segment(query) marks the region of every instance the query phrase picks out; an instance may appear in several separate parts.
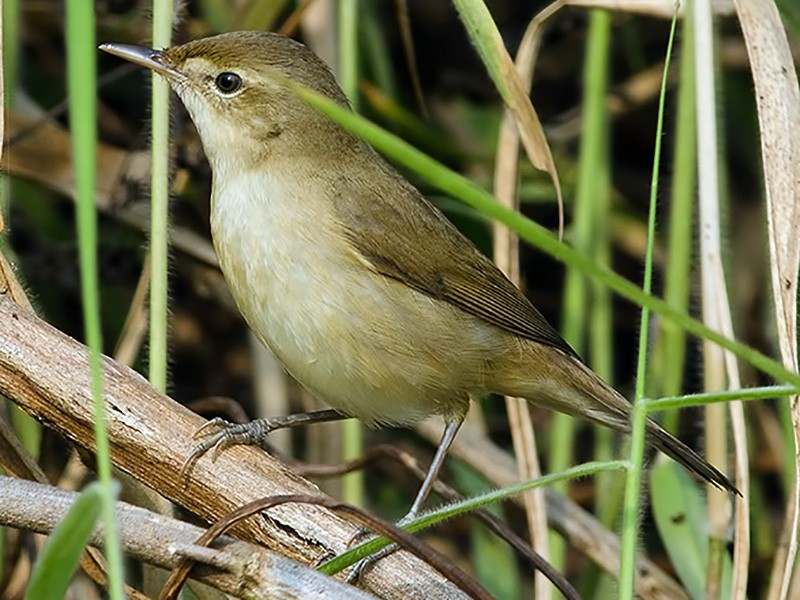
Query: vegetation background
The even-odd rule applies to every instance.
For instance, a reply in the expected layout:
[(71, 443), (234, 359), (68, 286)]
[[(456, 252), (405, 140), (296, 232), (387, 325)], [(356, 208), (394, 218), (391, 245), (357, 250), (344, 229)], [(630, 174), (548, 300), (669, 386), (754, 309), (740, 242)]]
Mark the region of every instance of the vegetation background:
[[(769, 125), (757, 108), (758, 69), (732, 5), (720, 3), (712, 31), (712, 97), (704, 102), (695, 75), (702, 68), (691, 18), (678, 20), (663, 112), (658, 99), (671, 31), (672, 2), (614, 2), (613, 12), (568, 5), (548, 18), (540, 30), (530, 97), (544, 129), (564, 196), (564, 239), (601, 270), (610, 269), (641, 286), (651, 263), (653, 294), (768, 356), (779, 356), (783, 327), (776, 317), (771, 281), (779, 267), (769, 249), (797, 231), (797, 216), (770, 227), (765, 192), (773, 183), (761, 142)], [(282, 30), (304, 41), (334, 66), (356, 111), (500, 198), (508, 192), (522, 214), (554, 232), (560, 227), (557, 194), (548, 173), (535, 168), (502, 131), (506, 91), (483, 62), (499, 53), (464, 16), (475, 2), (359, 0), (200, 0), (180, 5), (174, 20), (174, 43), (236, 29)], [(645, 476), (633, 541), (692, 597), (800, 597), (800, 583), (785, 564), (795, 505), (795, 435), (788, 397), (746, 403), (732, 429), (725, 404), (663, 412), (666, 425), (732, 475), (734, 439), (738, 439), (750, 482), (745, 491), (750, 543), (742, 542), (742, 505), (714, 494), (666, 461), (654, 457)], [(6, 111), (3, 216), (7, 227), (2, 246), (40, 316), (71, 336), (85, 340), (84, 293), (81, 286), (68, 88), (67, 46), (80, 41), (80, 22), (67, 32), (64, 3), (45, 0), (3, 1), (3, 57)], [(317, 402), (289, 379), (249, 333), (229, 297), (208, 246), (209, 172), (198, 138), (182, 106), (172, 106), (170, 156), (168, 360), (163, 365), (168, 394), (205, 415), (239, 420), (311, 409)], [(638, 374), (648, 399), (789, 382), (743, 359), (735, 366), (657, 312), (647, 328), (649, 354), (642, 364), (640, 303), (623, 299), (578, 261), (524, 243), (520, 247), (484, 213), (409, 168), (408, 175), (486, 254), (495, 254), (536, 305), (600, 374), (634, 399)], [(147, 374), (155, 355), (148, 341), (150, 77), (139, 70), (98, 52), (97, 123), (98, 292), (103, 351)], [(497, 598), (547, 597), (550, 590), (509, 547), (466, 517), (442, 524), (427, 538), (470, 572)], [(573, 465), (629, 456), (627, 441), (579, 422), (534, 409), (535, 450), (522, 460), (532, 472), (557, 473)], [(365, 430), (355, 424), (320, 426), (275, 436), (276, 450), (313, 464), (350, 459), (381, 443), (393, 443), (428, 464), (433, 446), (410, 430)], [(401, 463), (381, 459), (343, 478), (319, 481), (324, 490), (389, 519), (404, 515), (419, 482)], [(77, 490), (93, 477), (62, 438), (11, 410), (16, 431), (52, 481)], [(543, 536), (541, 527), (534, 543), (587, 599), (624, 596), (630, 592), (560, 536)], [(150, 45), (151, 6), (134, 0), (110, 0), (93, 4), (94, 22), (82, 23), (97, 41)], [(622, 530), (625, 474), (610, 472), (557, 487), (614, 531)], [(492, 0), (487, 8), (510, 56), (515, 57), (546, 1)], [(22, 597), (40, 543), (18, 530), (5, 531), (2, 597)], [(517, 449), (510, 430), (525, 431), (525, 417), (500, 399), (489, 399), (473, 412), (470, 424), (500, 448)], [(698, 200), (709, 175), (718, 183), (719, 266), (725, 274), (709, 289), (699, 239), (708, 223)], [(475, 471), (468, 458), (448, 461), (445, 479), (468, 496), (498, 484)], [(506, 503), (493, 508), (521, 534), (541, 522), (541, 497), (531, 496), (524, 505)], [(790, 0), (775, 1), (796, 67), (800, 54), (800, 7)], [(717, 118), (716, 156), (697, 151), (698, 128)], [(662, 142), (656, 205), (651, 204), (655, 142)], [(73, 597), (102, 596), (80, 577), (73, 585)], [(780, 274), (796, 292), (797, 263)], [(800, 177), (785, 196), (800, 201)], [(733, 334), (725, 331), (724, 309), (728, 304)], [(649, 237), (648, 222), (654, 205), (655, 236)], [(664, 136), (657, 137), (659, 115), (664, 119)], [(798, 134), (785, 122), (786, 138)]]

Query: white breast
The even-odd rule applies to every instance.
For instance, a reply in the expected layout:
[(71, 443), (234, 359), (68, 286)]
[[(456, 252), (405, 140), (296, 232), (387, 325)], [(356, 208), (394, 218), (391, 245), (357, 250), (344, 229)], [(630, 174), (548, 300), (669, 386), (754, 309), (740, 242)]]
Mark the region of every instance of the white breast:
[(311, 206), (305, 199), (296, 197), (279, 181), (268, 175), (251, 173), (232, 178), (233, 184), (223, 187), (215, 186), (211, 222), (215, 248), (224, 274), (237, 304), (251, 327), (291, 368), (317, 360), (319, 355), (318, 321), (325, 319), (324, 306), (318, 306), (313, 297), (320, 295), (325, 278), (336, 269), (333, 253), (327, 251), (322, 239), (331, 235), (324, 219), (311, 215)]

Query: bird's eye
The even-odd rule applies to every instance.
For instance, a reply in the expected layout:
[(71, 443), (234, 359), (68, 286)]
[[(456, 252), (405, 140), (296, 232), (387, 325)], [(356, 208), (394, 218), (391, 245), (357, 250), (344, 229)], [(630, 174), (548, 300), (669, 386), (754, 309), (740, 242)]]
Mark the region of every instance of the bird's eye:
[(216, 77), (215, 82), (216, 87), (223, 93), (229, 95), (234, 93), (240, 89), (242, 85), (242, 79), (238, 74), (231, 72), (222, 72)]

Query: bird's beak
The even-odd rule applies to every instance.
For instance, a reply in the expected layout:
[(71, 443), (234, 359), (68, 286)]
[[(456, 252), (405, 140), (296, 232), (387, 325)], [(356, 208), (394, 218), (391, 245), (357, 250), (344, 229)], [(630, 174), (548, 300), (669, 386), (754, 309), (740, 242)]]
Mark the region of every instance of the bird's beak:
[(160, 51), (132, 45), (111, 43), (98, 46), (101, 50), (117, 56), (136, 64), (147, 68), (170, 79), (181, 78), (182, 74), (164, 62), (164, 54)]

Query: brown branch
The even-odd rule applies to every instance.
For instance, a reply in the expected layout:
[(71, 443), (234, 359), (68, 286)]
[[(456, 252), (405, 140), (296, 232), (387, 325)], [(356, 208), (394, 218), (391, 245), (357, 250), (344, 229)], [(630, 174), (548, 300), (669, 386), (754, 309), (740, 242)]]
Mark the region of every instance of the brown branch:
[[(168, 569), (174, 567), (181, 559), (181, 554), (190, 554), (202, 564), (192, 572), (193, 577), (226, 593), (238, 596), (263, 598), (274, 597), (304, 597), (310, 589), (321, 590), (330, 597), (345, 597), (360, 600), (368, 600), (374, 596), (326, 576), (313, 569), (299, 565), (290, 559), (252, 544), (228, 538), (221, 538), (212, 549), (202, 549), (194, 546), (194, 541), (203, 535), (204, 530), (196, 526), (151, 512), (119, 501), (116, 511), (122, 547), (127, 554), (148, 563)], [(47, 533), (60, 523), (79, 494), (48, 485), (0, 476), (0, 524)], [(89, 542), (100, 547), (105, 542), (102, 528), (98, 525)]]
[[(368, 531), (387, 538), (402, 548), (412, 553), (445, 575), (473, 599), (480, 600), (491, 600), (491, 596), (475, 581), (444, 555), (406, 531), (355, 506), (324, 496), (292, 495), (285, 495), (260, 499), (242, 507), (215, 523), (195, 542), (199, 545), (208, 546), (243, 519), (249, 518), (265, 510), (288, 503), (296, 503), (321, 506), (347, 514)], [(177, 597), (182, 584), (192, 567), (192, 561), (186, 560), (173, 571), (160, 596), (160, 600), (171, 600)]]
[[(257, 448), (235, 447), (222, 452), (214, 464), (206, 456), (196, 463), (186, 479), (177, 478), (184, 459), (193, 447), (192, 435), (204, 421), (189, 410), (154, 390), (138, 373), (105, 357), (103, 361), (108, 433), (113, 463), (167, 498), (211, 522), (256, 499), (279, 494), (320, 494), (316, 487), (290, 472), (286, 466)], [(88, 354), (85, 347), (6, 298), (0, 299), (0, 389), (24, 410), (90, 451), (95, 449)], [(257, 543), (304, 564), (315, 564), (344, 551), (357, 529), (351, 520), (340, 518), (322, 507), (287, 505), (237, 525), (233, 533), (242, 540)], [(420, 561), (401, 552), (378, 563), (365, 579), (364, 587), (383, 598), (461, 598), (464, 594)]]

